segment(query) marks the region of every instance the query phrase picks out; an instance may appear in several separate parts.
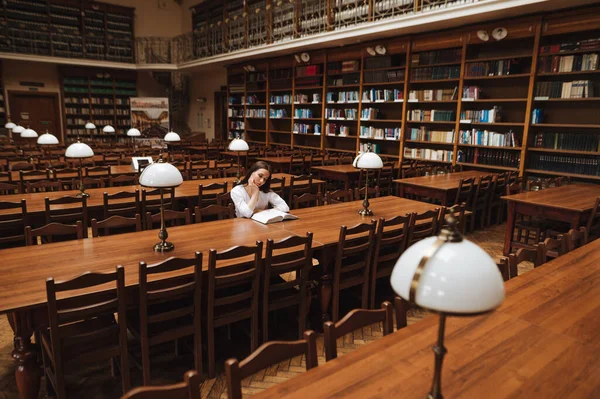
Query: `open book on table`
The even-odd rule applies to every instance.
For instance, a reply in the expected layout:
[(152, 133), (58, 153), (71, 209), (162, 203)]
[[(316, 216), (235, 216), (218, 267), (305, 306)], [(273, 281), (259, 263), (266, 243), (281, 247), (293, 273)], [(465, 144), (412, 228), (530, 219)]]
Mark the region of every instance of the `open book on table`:
[(274, 223), (277, 222), (281, 222), (285, 220), (291, 220), (298, 219), (298, 217), (289, 213), (283, 212), (276, 209), (270, 209), (255, 213), (251, 218), (264, 224)]

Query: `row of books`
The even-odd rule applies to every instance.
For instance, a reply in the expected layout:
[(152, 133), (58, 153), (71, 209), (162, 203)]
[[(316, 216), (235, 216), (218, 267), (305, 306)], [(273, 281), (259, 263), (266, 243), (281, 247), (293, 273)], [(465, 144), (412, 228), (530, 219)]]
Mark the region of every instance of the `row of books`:
[(90, 111), (89, 108), (80, 108), (67, 107), (66, 106), (65, 111), (67, 114), (89, 114)]
[(531, 123), (534, 124), (543, 123), (545, 119), (545, 114), (543, 110), (543, 109), (536, 108), (532, 110), (531, 117)]
[(327, 74), (335, 74), (355, 72), (359, 71), (360, 67), (360, 60), (348, 60), (350, 61), (335, 62), (331, 62), (327, 63)]
[(228, 97), (228, 104), (231, 105), (241, 105), (242, 103), (242, 99), (239, 97), (232, 96)]
[(296, 70), (296, 77), (312, 76), (321, 74), (321, 66), (319, 65), (310, 65), (306, 66), (297, 66), (295, 72)]
[(589, 98), (595, 96), (594, 86), (594, 82), (589, 80), (576, 80), (578, 81), (564, 82), (557, 81), (537, 82), (535, 90), (535, 97), (560, 98)]
[[(87, 123), (87, 119), (77, 118), (66, 118), (68, 126), (69, 125), (83, 125)], [(111, 122), (112, 124), (112, 121)]]
[(599, 69), (599, 60), (598, 53), (593, 53), (591, 54), (580, 54), (565, 56), (549, 56), (541, 57), (538, 61), (538, 73), (556, 73), (565, 72), (586, 71), (590, 71)]
[(459, 63), (461, 62), (461, 53), (462, 53), (460, 48), (456, 48), (456, 49), (438, 50), (424, 52), (412, 54), (411, 59), (411, 65), (416, 66), (433, 64), (446, 63), (450, 63), (454, 62)]
[(92, 109), (92, 115), (114, 115), (114, 109), (100, 108), (96, 108)]
[(247, 108), (245, 112), (245, 117), (250, 118), (266, 118), (267, 112), (266, 114), (266, 109), (254, 108)]
[(423, 126), (417, 128), (411, 128), (409, 135), (409, 140), (418, 141), (426, 141), (444, 143), (454, 143), (454, 131), (440, 131), (430, 130)]
[(265, 82), (267, 78), (266, 73), (262, 72), (251, 72), (246, 75), (246, 83), (253, 82)]
[(347, 74), (342, 76), (343, 77), (329, 78), (327, 80), (327, 85), (330, 86), (359, 85), (360, 81), (360, 75), (359, 73), (353, 74), (355, 73), (351, 74)]
[(254, 104), (258, 104), (265, 103), (256, 95), (250, 95), (245, 97), (245, 104), (250, 104), (250, 105)]
[(109, 105), (113, 105), (114, 103), (112, 99), (111, 98), (101, 97), (91, 97), (90, 101), (92, 105), (93, 104)]
[(64, 97), (64, 102), (67, 104), (88, 104), (90, 103), (90, 99), (86, 97)]
[(270, 78), (273, 79), (292, 79), (292, 70), (290, 69), (272, 69), (274, 70), (270, 70)]
[(369, 89), (363, 91), (362, 98), (362, 103), (375, 102), (402, 101), (403, 97), (403, 90), (395, 89)]
[(370, 126), (360, 126), (360, 138), (384, 139), (387, 140), (399, 140), (401, 133), (401, 127), (389, 128), (381, 128)]
[(391, 56), (383, 56), (381, 57), (373, 57), (365, 58), (364, 65), (365, 69), (379, 69), (392, 67), (393, 65)]
[(600, 176), (600, 164), (599, 157), (587, 157), (563, 155), (553, 155), (531, 154), (529, 160), (529, 168), (533, 169), (564, 173), (569, 173), (594, 176)]
[(295, 94), (294, 97), (294, 102), (295, 104), (316, 103), (320, 103), (321, 101), (321, 94), (319, 93), (313, 93), (312, 95), (302, 94)]
[(459, 144), (478, 145), (486, 146), (509, 147), (516, 147), (520, 146), (520, 143), (514, 132), (510, 131), (505, 133), (476, 129), (470, 130), (461, 130), (459, 133)]
[(513, 74), (517, 74), (523, 72), (523, 65), (521, 60), (517, 59), (508, 59), (506, 60), (500, 60), (481, 62), (467, 63), (465, 66), (465, 76), (470, 77), (495, 76), (500, 76)]
[(229, 124), (229, 128), (232, 129), (245, 129), (245, 122), (241, 121), (230, 121)]
[(407, 119), (411, 121), (454, 121), (456, 115), (455, 111), (445, 110), (428, 110), (415, 109), (407, 111)]
[(294, 123), (293, 128), (293, 133), (296, 134), (315, 134), (317, 135), (321, 133), (321, 125), (319, 124), (310, 124), (298, 123)]
[(495, 105), (492, 109), (488, 110), (465, 110), (461, 111), (460, 116), (460, 121), (475, 121), (485, 123), (492, 123), (500, 121), (501, 107)]
[(365, 71), (364, 74), (363, 84), (374, 83), (398, 82), (402, 82), (404, 79), (404, 69), (397, 70), (377, 71)]
[(288, 116), (286, 109), (275, 109), (271, 108), (269, 111), (269, 118), (276, 119), (283, 118), (287, 118)]
[(325, 110), (325, 117), (328, 119), (335, 119), (352, 120), (356, 120), (357, 116), (358, 110), (354, 108), (350, 109), (342, 109), (336, 108), (332, 109), (327, 107)]
[(228, 117), (243, 117), (243, 109), (241, 108), (228, 108)]
[(116, 109), (116, 115), (119, 116), (126, 116), (130, 115), (130, 113), (128, 109)]
[(271, 95), (270, 98), (269, 102), (271, 105), (284, 104), (291, 104), (292, 102), (292, 97), (289, 93), (284, 95)]
[(547, 132), (543, 133), (536, 133), (533, 144), (535, 148), (583, 151), (600, 152), (600, 135), (596, 134), (574, 133), (564, 133)]
[(325, 130), (327, 135), (332, 135), (344, 137), (347, 137), (351, 135), (349, 126), (340, 124), (332, 123), (327, 123), (326, 126), (326, 130)]
[(510, 151), (490, 149), (472, 148), (463, 148), (457, 152), (457, 162), (469, 163), (519, 168), (520, 160), (520, 152), (516, 151)]
[(297, 118), (311, 118), (315, 117), (312, 109), (307, 109), (298, 108), (294, 109), (294, 117)]
[(558, 44), (555, 44), (543, 46), (540, 47), (540, 54), (551, 54), (570, 51), (585, 50), (593, 50), (600, 49), (600, 38), (592, 38), (579, 41), (569, 41)]
[(232, 140), (237, 137), (238, 138), (242, 138), (240, 139), (245, 140), (245, 132), (230, 132), (232, 131), (228, 132), (228, 140)]
[(451, 162), (453, 157), (453, 150), (445, 150), (425, 148), (413, 148), (405, 147), (403, 152), (404, 158), (413, 159), (417, 159), (437, 161), (442, 161)]
[(326, 95), (326, 101), (329, 103), (355, 103), (359, 102), (359, 91), (341, 91), (339, 92), (328, 92)]
[(445, 66), (441, 67), (432, 67), (413, 69), (411, 72), (411, 77), (412, 81), (427, 80), (459, 79), (460, 74), (460, 66)]
[(361, 142), (359, 145), (359, 152), (363, 152), (363, 153), (368, 151), (370, 146), (371, 151), (375, 153), (380, 154), (381, 152), (381, 145), (378, 143)]
[(420, 101), (442, 101), (455, 100), (457, 88), (456, 86), (454, 89), (440, 89), (418, 90), (409, 90), (409, 101), (413, 100)]
[(463, 86), (462, 100), (464, 101), (465, 99), (470, 100), (477, 100), (481, 98), (481, 96), (482, 88), (478, 86)]
[(369, 120), (380, 119), (381, 115), (379, 114), (379, 110), (375, 108), (363, 108), (361, 111), (361, 120)]

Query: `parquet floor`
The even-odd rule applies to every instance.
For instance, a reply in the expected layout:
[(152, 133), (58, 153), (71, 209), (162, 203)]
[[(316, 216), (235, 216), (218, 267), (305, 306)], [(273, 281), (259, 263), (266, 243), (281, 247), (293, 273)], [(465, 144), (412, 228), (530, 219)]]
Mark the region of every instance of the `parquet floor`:
[[(110, 376), (108, 362), (104, 365), (98, 365), (78, 371), (70, 381), (69, 391), (72, 397), (92, 399), (109, 398), (118, 398), (120, 394), (120, 380)], [(263, 390), (305, 371), (304, 359), (295, 358), (264, 370), (246, 379), (243, 384), (243, 394), (249, 395)], [(0, 318), (0, 399), (18, 399), (14, 376), (15, 364), (11, 357), (13, 342), (13, 335), (5, 316)], [(166, 347), (152, 363), (152, 378), (157, 385), (180, 380), (184, 372), (192, 367), (193, 363), (191, 356), (185, 355), (174, 357), (172, 347)], [(502, 252), (505, 224), (468, 234), (468, 238), (478, 244), (494, 258), (500, 256)], [(379, 326), (371, 326), (347, 336), (338, 343), (338, 355), (342, 355), (383, 336)], [(226, 398), (225, 380), (222, 370), (215, 379), (206, 380), (202, 385), (201, 398)], [(221, 354), (217, 364), (222, 368), (223, 361), (236, 353), (241, 353), (240, 358), (247, 355), (248, 337), (238, 333), (239, 337), (234, 334), (229, 342), (226, 337), (221, 337), (233, 353)], [(417, 322), (428, 316), (427, 312), (412, 308), (409, 312), (408, 324)], [(141, 384), (141, 372), (132, 365), (132, 382), (134, 386)], [(322, 336), (318, 338), (319, 360), (320, 365), (325, 362)], [(235, 352), (236, 342), (241, 342), (242, 352)], [(292, 319), (289, 324), (291, 332), (295, 330), (295, 323)], [(45, 397), (45, 389), (43, 381), (40, 397)], [(524, 266), (519, 272), (524, 273), (529, 267)], [(278, 324), (286, 325), (286, 320), (279, 320)]]

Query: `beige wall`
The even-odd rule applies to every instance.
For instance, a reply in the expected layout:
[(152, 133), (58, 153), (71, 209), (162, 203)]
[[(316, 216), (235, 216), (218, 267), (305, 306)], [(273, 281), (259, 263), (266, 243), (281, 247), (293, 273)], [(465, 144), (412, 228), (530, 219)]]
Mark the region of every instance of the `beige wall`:
[[(182, 34), (182, 14), (181, 7), (174, 0), (102, 0), (102, 2), (135, 8), (135, 37), (142, 37), (155, 36), (160, 37), (172, 37)], [(159, 4), (164, 5), (164, 8), (159, 8)]]
[[(221, 85), (226, 85), (226, 80), (227, 76), (225, 67), (219, 67), (208, 71), (200, 73), (192, 73), (190, 77), (190, 106), (188, 124), (193, 132), (205, 132), (206, 138), (210, 140), (215, 137), (214, 124), (214, 92), (219, 90)], [(206, 102), (202, 103), (196, 99), (206, 98)]]

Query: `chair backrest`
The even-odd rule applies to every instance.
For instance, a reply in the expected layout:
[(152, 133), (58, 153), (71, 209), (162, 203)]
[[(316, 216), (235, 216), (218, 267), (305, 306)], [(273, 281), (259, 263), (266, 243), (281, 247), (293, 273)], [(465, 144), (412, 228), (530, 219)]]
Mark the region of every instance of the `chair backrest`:
[(316, 339), (316, 332), (309, 330), (304, 332), (304, 339), (290, 342), (280, 341), (273, 341), (265, 343), (245, 359), (240, 362), (236, 359), (230, 359), (226, 361), (225, 368), (227, 383), (227, 391), (229, 399), (242, 399), (241, 383), (242, 379), (270, 366), (291, 358), (304, 355), (306, 358), (306, 369), (308, 370), (318, 366)]
[(109, 166), (99, 166), (97, 167), (86, 167), (84, 171), (84, 176), (89, 177), (107, 177), (111, 176), (111, 167)]
[(109, 186), (112, 187), (135, 185), (138, 183), (138, 177), (134, 175), (122, 174), (120, 175), (110, 175), (109, 178)]
[(231, 219), (235, 217), (235, 206), (231, 203), (227, 205), (209, 205), (202, 208), (198, 207), (194, 207), (194, 217), (195, 223), (198, 223), (212, 220), (216, 220)]
[[(125, 275), (123, 266), (117, 266), (116, 271), (107, 273), (97, 273), (87, 272), (70, 280), (56, 281), (51, 277), (47, 279), (46, 284), (51, 343), (55, 364), (56, 375), (63, 375), (62, 355), (63, 344), (75, 339), (78, 345), (92, 345), (101, 339), (104, 343), (108, 337), (118, 338), (121, 366), (126, 365), (121, 371), (126, 382), (124, 390), (128, 388), (129, 377), (126, 318)], [(113, 319), (115, 313), (118, 313), (118, 320), (110, 324), (106, 323), (103, 327), (93, 331), (87, 330), (83, 335), (78, 328), (60, 328), (63, 326), (95, 318), (106, 318)], [(77, 293), (84, 289), (89, 290), (89, 294), (73, 296), (67, 293), (73, 291)], [(103, 287), (106, 289), (99, 290), (94, 287)]]
[(239, 170), (238, 167), (234, 166), (226, 168), (222, 168), (220, 169), (221, 177), (237, 177), (239, 173), (240, 178), (244, 176), (245, 172), (245, 168), (241, 166)]
[[(284, 197), (285, 189), (285, 179), (286, 181), (285, 175), (284, 177), (278, 178), (271, 178), (271, 190), (278, 194), (279, 196), (283, 198)], [(279, 185), (279, 187), (274, 187), (274, 185)]]
[(25, 182), (25, 191), (28, 193), (55, 192), (62, 191), (64, 187), (63, 186), (62, 181), (56, 181), (40, 180), (42, 181), (30, 182)]
[(230, 160), (220, 159), (222, 160), (217, 160), (215, 163), (215, 167), (218, 169), (230, 168), (234, 166), (233, 162), (234, 161)]
[(66, 168), (62, 169), (52, 169), (52, 178), (56, 180), (66, 179), (65, 180), (79, 179), (81, 172), (82, 171), (78, 168)]
[(217, 178), (221, 178), (221, 173), (219, 169), (215, 169), (208, 168), (199, 170), (201, 169), (196, 170), (196, 174), (195, 175), (196, 179), (201, 180)]
[(382, 194), (387, 195), (391, 195), (394, 185), (393, 181), (395, 177), (395, 168), (393, 162), (384, 163), (383, 168), (379, 170), (378, 180), (376, 185), (379, 187)]
[(17, 194), (21, 193), (21, 188), (20, 184), (6, 181), (0, 181), (0, 195), (6, 195)]
[(500, 257), (496, 262), (498, 268), (502, 276), (503, 280), (504, 281), (508, 281), (510, 278), (510, 272), (509, 259), (506, 257)]
[(11, 162), (9, 166), (11, 171), (33, 171), (34, 169), (34, 165), (28, 162), (17, 162), (13, 163)]
[(588, 241), (588, 237), (587, 228), (582, 226), (578, 229), (570, 229), (567, 235), (568, 239), (567, 241), (568, 247), (568, 251), (571, 251), (581, 246), (586, 244)]
[(184, 378), (183, 382), (174, 384), (158, 386), (138, 387), (126, 393), (121, 399), (195, 399), (200, 398), (200, 386), (202, 378), (197, 371), (189, 371), (184, 374)]
[(490, 196), (494, 189), (495, 180), (495, 176), (491, 175), (484, 176), (479, 177), (472, 204), (472, 208), (483, 209), (487, 209), (487, 207), (489, 202)]
[(545, 263), (545, 255), (546, 251), (544, 243), (539, 243), (527, 248), (522, 248), (518, 249), (516, 253), (508, 255), (509, 261), (510, 277), (511, 279), (518, 276), (518, 266), (521, 262), (528, 261), (533, 263), (535, 268)]
[(380, 197), (380, 191), (379, 186), (374, 186), (376, 187), (366, 187), (358, 188), (358, 187), (354, 189), (354, 200), (359, 200), (364, 199), (366, 194), (368, 195), (368, 198), (376, 198)]
[(217, 196), (228, 192), (228, 185), (227, 181), (222, 183), (213, 183), (205, 185), (201, 184), (198, 185), (198, 198), (197, 207), (203, 208), (209, 205), (213, 204), (217, 204)]
[(407, 247), (424, 238), (436, 235), (438, 231), (441, 215), (441, 210), (437, 208), (433, 210), (413, 214), (413, 219), (407, 242)]
[(28, 224), (28, 218), (26, 200), (24, 198), (19, 202), (0, 201), (0, 210), (7, 210), (9, 209), (20, 210), (20, 212), (8, 214), (0, 214), (0, 248), (4, 247), (6, 244), (25, 245), (25, 229)]
[(475, 183), (475, 177), (465, 178), (460, 180), (458, 190), (455, 199), (454, 203), (456, 204), (465, 203), (465, 205), (469, 210), (472, 205), (472, 202), (475, 190), (474, 191)]
[(64, 196), (59, 198), (51, 199), (47, 197), (45, 199), (45, 222), (48, 223), (54, 222), (63, 223), (73, 223), (76, 221), (81, 221), (84, 229), (84, 236), (87, 237), (88, 218), (87, 199), (85, 196), (80, 197), (74, 196)]
[[(198, 177), (195, 171), (202, 170), (209, 168), (210, 161), (206, 160), (193, 160), (189, 162), (189, 169), (188, 174), (190, 179), (197, 179)], [(203, 154), (202, 157), (206, 157)]]
[(290, 158), (289, 169), (289, 173), (295, 175), (300, 175), (304, 173), (305, 167), (305, 163), (304, 156), (302, 155), (299, 155), (295, 156), (291, 156)]
[(158, 213), (160, 211), (161, 201), (161, 189), (162, 191), (164, 207), (166, 209), (175, 209), (175, 188), (161, 188), (148, 190), (146, 189), (142, 189), (141, 196), (141, 201), (142, 213), (145, 214), (148, 212), (154, 213)]
[(63, 237), (67, 236), (76, 237), (73, 239), (83, 239), (84, 237), (83, 226), (80, 220), (74, 225), (69, 225), (58, 223), (49, 223), (39, 228), (33, 229), (29, 226), (25, 227), (25, 241), (27, 246), (37, 244), (37, 237), (42, 237), (41, 243), (47, 242), (51, 243), (55, 237)]
[(379, 185), (380, 171), (379, 169), (374, 171), (367, 170), (362, 168), (359, 173), (359, 178), (358, 182), (357, 187), (361, 188), (365, 187), (367, 176), (368, 178), (368, 183), (369, 187), (374, 187)]
[(401, 168), (401, 178), (403, 179), (422, 176), (421, 175), (422, 171), (420, 168), (412, 167), (412, 166), (408, 168)]
[(233, 201), (232, 201), (230, 192), (225, 192), (227, 193), (219, 194), (217, 196), (217, 205), (224, 206), (229, 206), (231, 203), (233, 206)]
[[(95, 218), (91, 220), (92, 237), (107, 236), (112, 234), (110, 229), (117, 229), (118, 233), (130, 232), (133, 231), (138, 232), (142, 230), (141, 216), (136, 213), (134, 218), (128, 218), (123, 216), (115, 215), (101, 221), (97, 221)], [(113, 230), (112, 235), (116, 232)]]
[[(107, 182), (105, 178), (99, 177), (83, 177), (81, 180), (85, 188), (102, 188), (106, 187)], [(80, 185), (80, 181), (76, 179), (73, 179), (72, 182), (71, 186), (73, 187), (77, 187)]]
[(141, 206), (139, 190), (133, 191), (123, 191), (112, 194), (105, 192), (103, 194), (103, 206), (104, 218), (106, 219), (113, 215), (117, 215), (127, 217), (133, 217), (137, 214), (141, 214)]
[(345, 190), (341, 190), (329, 191), (326, 194), (326, 202), (328, 205), (345, 202), (349, 202), (354, 200), (353, 193), (351, 189)]
[(23, 190), (27, 182), (32, 182), (47, 181), (51, 179), (50, 170), (41, 171), (33, 170), (19, 170), (19, 179), (22, 189)]
[(551, 237), (547, 237), (544, 241), (545, 251), (544, 261), (546, 262), (552, 259), (563, 255), (569, 251), (569, 238), (567, 234), (558, 234), (555, 238)]
[(337, 358), (337, 347), (336, 343), (337, 339), (358, 329), (377, 323), (383, 323), (383, 334), (387, 335), (393, 332), (393, 308), (391, 303), (387, 301), (382, 303), (381, 308), (377, 310), (363, 309), (355, 309), (350, 312), (341, 320), (335, 323), (331, 321), (324, 322), (324, 341), (327, 361)]
[(293, 198), (293, 209), (297, 209), (324, 205), (324, 200), (321, 192), (316, 193), (318, 194), (306, 193), (299, 196), (294, 194)]
[(593, 208), (589, 218), (586, 227), (588, 236), (596, 237), (600, 236), (600, 197), (597, 197)]
[(399, 330), (407, 326), (408, 324), (407, 315), (408, 307), (408, 303), (404, 299), (397, 295), (394, 299), (394, 310), (396, 322), (396, 329)]
[(523, 192), (523, 187), (522, 182), (516, 181), (511, 183), (509, 179), (509, 184), (506, 185), (506, 195), (511, 195), (518, 194)]
[[(190, 208), (185, 208), (184, 211), (177, 211), (170, 209), (164, 209), (164, 217), (165, 225), (170, 226), (187, 225), (192, 223), (192, 216)], [(161, 219), (161, 214), (159, 210), (157, 213), (153, 214), (149, 212), (146, 212), (145, 228), (148, 230), (160, 227)]]
[(312, 183), (313, 178), (312, 175), (293, 175), (290, 177), (289, 194), (289, 199), (288, 204), (293, 204), (293, 195), (301, 195), (305, 193), (312, 193), (313, 181)]

